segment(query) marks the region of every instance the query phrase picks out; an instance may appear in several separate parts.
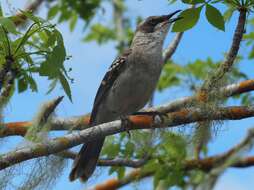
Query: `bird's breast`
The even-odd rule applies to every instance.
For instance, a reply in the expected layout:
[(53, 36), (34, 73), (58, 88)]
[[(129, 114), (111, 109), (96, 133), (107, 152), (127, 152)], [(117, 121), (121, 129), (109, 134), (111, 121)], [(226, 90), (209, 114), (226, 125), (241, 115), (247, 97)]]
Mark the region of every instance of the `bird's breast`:
[(154, 57), (152, 58), (148, 56), (144, 59), (136, 59), (131, 66), (129, 66), (125, 72), (121, 74), (114, 84), (108, 96), (108, 102), (111, 102), (111, 107), (112, 111), (119, 113), (119, 115), (127, 115), (138, 111), (145, 106), (145, 105), (149, 100), (155, 88), (160, 75), (161, 70), (160, 59), (155, 61), (151, 61)]

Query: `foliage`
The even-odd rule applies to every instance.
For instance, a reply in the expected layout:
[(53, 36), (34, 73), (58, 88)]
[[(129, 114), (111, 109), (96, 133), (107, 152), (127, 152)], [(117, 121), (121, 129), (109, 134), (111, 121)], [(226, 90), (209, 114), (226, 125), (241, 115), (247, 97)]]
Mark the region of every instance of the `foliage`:
[[(173, 86), (182, 86), (186, 87), (186, 85), (188, 86), (190, 90), (195, 92), (202, 83), (207, 77), (207, 73), (208, 74), (212, 72), (220, 65), (222, 61), (218, 61), (216, 62), (211, 59), (212, 58), (207, 58), (207, 60), (197, 60), (193, 62), (191, 62), (185, 65), (182, 65), (175, 63), (172, 61), (167, 62), (163, 70), (158, 86), (158, 90), (161, 91)], [(232, 83), (237, 81), (240, 79), (248, 79), (248, 78), (245, 73), (241, 72), (238, 68), (237, 66), (232, 68), (231, 74), (228, 78), (228, 83)]]
[[(21, 12), (25, 15), (33, 22), (24, 33), (17, 31), (16, 27), (11, 17), (1, 17), (0, 20), (1, 27), (0, 34), (0, 46), (1, 44), (0, 53), (0, 65), (2, 70), (8, 70), (7, 67), (11, 70), (17, 83), (17, 88), (19, 93), (25, 92), (28, 88), (36, 92), (37, 90), (37, 83), (34, 77), (38, 75), (46, 77), (54, 84), (59, 81), (71, 101), (71, 93), (69, 85), (67, 81), (69, 79), (68, 73), (64, 66), (64, 62), (67, 58), (63, 40), (61, 33), (55, 28), (55, 26), (46, 21), (27, 12)], [(51, 85), (49, 91), (52, 91), (55, 85)], [(11, 63), (7, 62), (11, 59)]]
[(66, 21), (70, 22), (69, 23), (70, 28), (71, 32), (75, 27), (76, 23), (79, 18), (83, 20), (88, 24), (96, 13), (97, 9), (100, 7), (101, 1), (102, 0), (91, 0), (85, 1), (67, 0), (62, 0), (55, 2), (51, 1), (53, 0), (48, 0), (50, 7), (48, 11), (48, 19), (51, 19), (55, 17), (58, 17), (58, 22), (60, 23)]
[[(11, 63), (9, 70), (14, 76), (13, 86), (20, 93), (30, 90), (37, 92), (38, 86), (37, 77), (46, 77), (50, 82), (48, 93), (52, 91), (59, 82), (70, 100), (72, 100), (71, 89), (68, 83), (74, 81), (69, 76), (69, 71), (64, 64), (68, 58), (64, 45), (64, 40), (59, 30), (47, 21), (51, 20), (59, 23), (68, 22), (71, 32), (77, 27), (77, 22), (82, 21), (85, 29), (83, 43), (94, 41), (101, 45), (114, 41), (119, 53), (129, 46), (134, 33), (135, 26), (143, 19), (139, 16), (134, 19), (129, 17), (127, 3), (123, 0), (114, 0), (110, 1), (104, 0), (61, 0), (57, 1), (47, 0), (47, 20), (38, 17), (28, 12), (21, 12), (32, 22), (29, 27), (23, 30), (16, 26), (13, 17), (5, 17), (0, 9), (0, 72), (5, 71), (9, 63)], [(190, 186), (194, 187), (204, 181), (206, 174), (198, 170), (188, 171), (183, 170), (183, 161), (193, 157), (193, 140), (186, 134), (180, 132), (167, 130), (140, 130), (131, 133), (131, 138), (125, 133), (108, 137), (102, 151), (101, 156), (108, 159), (119, 158), (138, 160), (148, 156), (150, 160), (141, 168), (142, 172), (154, 172), (153, 179), (154, 189), (162, 183), (166, 188), (177, 187), (184, 189)], [(254, 0), (183, 0), (179, 1), (173, 0), (166, 0), (169, 4), (178, 3), (187, 8), (178, 15), (183, 18), (172, 26), (172, 32), (184, 32), (195, 27), (203, 15), (211, 26), (222, 31), (227, 31), (227, 22), (238, 9), (247, 9), (251, 16), (254, 6)], [(215, 61), (209, 57), (204, 60), (198, 59), (183, 65), (172, 59), (166, 62), (157, 89), (160, 93), (173, 87), (177, 87), (185, 90), (189, 93), (196, 93), (209, 74), (214, 72), (224, 60)], [(19, 189), (49, 188), (64, 169), (64, 162), (61, 158), (51, 157), (39, 160), (38, 164), (25, 178)], [(34, 142), (40, 142), (46, 139), (41, 136), (41, 132), (47, 132), (49, 125), (48, 121), (42, 125), (38, 125), (38, 121), (35, 117), (33, 125), (26, 135), (27, 140)], [(246, 55), (238, 57), (235, 64), (226, 78), (225, 84), (249, 78), (246, 73), (242, 72), (238, 64)], [(94, 18), (103, 12), (105, 4), (111, 6), (113, 13), (109, 23), (95, 22)], [(254, 59), (254, 32), (246, 32), (245, 37), (246, 44), (251, 48), (247, 55), (249, 59)], [(128, 167), (109, 167), (109, 175), (114, 173), (122, 180)], [(254, 100), (253, 94), (245, 94), (236, 97), (243, 105), (250, 105)], [(0, 90), (7, 85), (6, 72), (2, 82), (0, 77)], [(55, 166), (52, 175), (52, 181), (48, 181), (45, 177), (52, 170), (51, 166)], [(248, 25), (253, 27), (254, 20), (250, 15)], [(0, 187), (8, 185), (0, 182)], [(35, 177), (33, 181), (29, 180), (31, 176)], [(44, 186), (39, 181), (45, 182)], [(8, 176), (2, 176), (8, 180)]]

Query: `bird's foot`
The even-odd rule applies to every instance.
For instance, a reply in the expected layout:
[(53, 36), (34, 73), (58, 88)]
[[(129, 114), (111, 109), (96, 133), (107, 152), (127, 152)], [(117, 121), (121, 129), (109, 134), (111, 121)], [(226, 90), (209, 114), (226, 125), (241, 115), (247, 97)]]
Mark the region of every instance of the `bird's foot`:
[(127, 133), (129, 138), (131, 138), (130, 127), (132, 124), (132, 123), (128, 117), (126, 116), (121, 116), (120, 118), (122, 127), (124, 128)]
[(165, 113), (160, 112), (156, 111), (152, 111), (144, 112), (140, 111), (142, 112), (136, 112), (131, 115), (142, 115), (153, 116), (153, 120), (156, 121), (158, 121), (158, 123), (162, 123), (164, 122), (164, 118), (169, 116)]

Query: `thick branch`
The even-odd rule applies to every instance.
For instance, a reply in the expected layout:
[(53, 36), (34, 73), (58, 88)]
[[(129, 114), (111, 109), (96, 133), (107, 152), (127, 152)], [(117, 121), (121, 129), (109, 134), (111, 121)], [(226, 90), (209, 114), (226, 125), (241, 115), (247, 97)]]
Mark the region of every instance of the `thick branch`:
[[(52, 120), (52, 125), (51, 129), (54, 130), (67, 130), (71, 129), (78, 130), (84, 129), (88, 127), (89, 119), (89, 115), (85, 115), (85, 116), (74, 117), (65, 119), (57, 118)], [(171, 112), (178, 110), (182, 108), (188, 107), (188, 105), (192, 105), (195, 103), (196, 99), (195, 97), (187, 97), (179, 99), (178, 99), (172, 102), (167, 103), (159, 106), (155, 108), (150, 108), (144, 111), (156, 111), (164, 113)], [(19, 135), (24, 136), (27, 130), (32, 124), (31, 122), (27, 121), (25, 122), (14, 122), (3, 124), (2, 128), (0, 128), (0, 137), (2, 137), (14, 135)], [(234, 84), (229, 85), (225, 87), (221, 88), (221, 90), (225, 96), (225, 97), (229, 97), (235, 95), (248, 92), (254, 90), (254, 80), (247, 80), (242, 82)]]
[(180, 125), (187, 124), (194, 122), (208, 120), (237, 120), (254, 116), (254, 107), (234, 106), (236, 107), (217, 108), (215, 112), (211, 113), (207, 113), (199, 109), (185, 109), (175, 112), (166, 114), (168, 115), (164, 119), (160, 118), (146, 115), (142, 116), (130, 116), (129, 119), (132, 125), (128, 127), (124, 127), (121, 125), (121, 121), (115, 121), (95, 126), (81, 131), (77, 133), (69, 134), (62, 137), (57, 138), (50, 140), (46, 143), (38, 143), (0, 156), (0, 169), (6, 168), (18, 163), (35, 158), (52, 154), (65, 150), (83, 143), (89, 142), (101, 137), (111, 135), (129, 130), (144, 129), (158, 128), (167, 127), (172, 127)]
[(121, 179), (120, 180), (115, 178), (108, 180), (105, 182), (101, 184), (99, 184), (94, 187), (89, 189), (90, 190), (115, 190), (128, 184), (135, 181), (139, 181), (144, 178), (152, 175), (152, 173), (146, 172), (141, 172), (141, 170), (140, 169), (137, 169), (133, 170), (123, 178)]
[[(9, 55), (5, 57), (5, 61), (1, 69), (0, 70), (0, 84), (1, 100), (5, 99), (3, 98), (8, 98), (8, 96), (7, 95), (11, 92), (9, 92), (13, 84), (14, 80), (16, 76), (16, 72), (12, 68), (15, 61), (11, 55)], [(8, 40), (7, 31), (4, 30), (5, 33)], [(9, 43), (9, 42), (10, 41), (6, 42)], [(5, 101), (1, 102), (2, 103)], [(3, 87), (3, 91), (2, 89)]]
[(11, 93), (13, 88), (15, 76), (13, 72), (8, 72), (7, 74), (6, 72), (5, 78), (4, 85), (0, 87), (0, 92), (1, 90), (0, 97), (0, 107), (4, 105), (6, 105), (6, 104), (11, 96)]

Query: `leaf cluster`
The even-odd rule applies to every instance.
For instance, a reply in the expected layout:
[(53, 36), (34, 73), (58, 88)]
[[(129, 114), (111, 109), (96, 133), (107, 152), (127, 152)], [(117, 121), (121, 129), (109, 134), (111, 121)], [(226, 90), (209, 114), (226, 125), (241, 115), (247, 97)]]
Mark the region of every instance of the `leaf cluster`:
[(44, 20), (31, 14), (30, 12), (21, 12), (33, 22), (27, 30), (23, 33), (17, 30), (15, 25), (11, 17), (1, 17), (0, 20), (0, 67), (3, 71), (6, 67), (8, 59), (12, 60), (10, 64), (11, 69), (15, 72), (15, 79), (17, 82), (17, 88), (20, 93), (25, 91), (29, 88), (33, 91), (37, 91), (38, 89), (35, 77), (37, 75), (46, 77), (52, 81), (49, 91), (50, 93), (59, 81), (69, 98), (71, 99), (71, 91), (68, 82), (69, 77), (67, 71), (64, 66), (64, 62), (67, 58), (62, 35), (55, 27), (55, 26)]
[(48, 19), (52, 19), (57, 17), (59, 23), (68, 21), (69, 23), (70, 30), (73, 31), (75, 27), (78, 20), (78, 19), (82, 19), (86, 24), (90, 23), (90, 22), (96, 13), (96, 12), (100, 7), (102, 0), (90, 0), (86, 1), (68, 0), (62, 0), (54, 2), (50, 0), (47, 1), (50, 2), (50, 7), (48, 11)]

